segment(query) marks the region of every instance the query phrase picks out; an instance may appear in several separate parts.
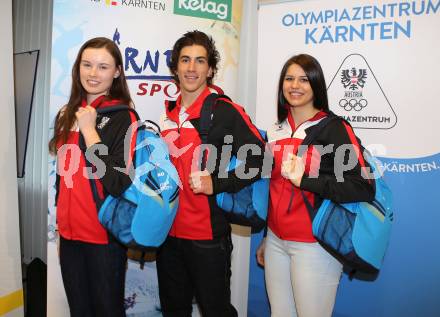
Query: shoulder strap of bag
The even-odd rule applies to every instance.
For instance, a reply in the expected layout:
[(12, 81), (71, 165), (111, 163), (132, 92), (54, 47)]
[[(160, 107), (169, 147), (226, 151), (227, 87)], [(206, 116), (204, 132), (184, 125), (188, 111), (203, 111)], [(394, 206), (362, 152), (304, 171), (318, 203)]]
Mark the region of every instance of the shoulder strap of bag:
[[(135, 114), (137, 120), (139, 120), (139, 117), (136, 111), (132, 108), (126, 105), (114, 105), (116, 106), (111, 106), (103, 108), (96, 109), (97, 113), (100, 115), (108, 113), (116, 112), (121, 111), (129, 111)], [(98, 212), (103, 202), (103, 200), (99, 195), (97, 188), (96, 181), (91, 175), (89, 171), (88, 176), (93, 198)], [(88, 172), (92, 167), (91, 163), (87, 159), (85, 155), (86, 147), (84, 137), (80, 132), (79, 139), (79, 145), (80, 149), (82, 149), (86, 166)]]
[[(301, 144), (302, 145), (311, 145), (324, 128), (331, 122), (338, 119), (342, 119), (342, 118), (334, 114), (333, 112), (329, 111), (328, 115), (319, 122), (306, 136), (303, 140)], [(305, 195), (304, 191), (300, 190), (302, 197), (310, 216), (311, 222), (315, 218), (317, 211), (312, 205), (308, 198)]]
[(311, 145), (324, 128), (331, 122), (338, 119), (342, 119), (341, 118), (330, 111), (326, 117), (324, 118), (316, 125), (314, 127), (306, 136), (303, 140), (301, 144), (302, 145)]
[[(334, 119), (341, 119), (344, 126), (350, 139), (350, 141), (353, 145), (364, 175), (368, 175), (366, 170), (366, 166), (365, 161), (361, 152), (361, 147), (357, 139), (351, 126), (347, 121), (331, 112), (330, 112), (329, 116), (321, 121), (317, 126), (317, 128), (307, 135), (302, 144), (306, 144), (307, 145), (311, 144), (316, 137), (325, 126)], [(302, 189), (301, 192), (304, 201), (307, 208), (312, 222), (317, 212), (305, 195), (304, 191)], [(372, 181), (368, 178), (367, 178), (370, 183)]]
[(311, 131), (304, 139), (301, 144), (304, 145), (310, 145), (316, 138), (325, 126), (326, 126), (331, 122), (336, 119), (341, 120), (346, 130), (351, 142), (354, 146), (359, 162), (364, 173), (368, 175), (365, 168), (366, 166), (363, 156), (360, 152), (361, 151), (361, 147), (351, 126), (346, 120), (330, 111), (328, 116), (320, 121), (316, 127), (316, 128)]
[[(223, 99), (232, 100), (228, 96), (224, 95), (220, 95), (215, 93), (212, 93), (206, 97), (203, 103), (200, 114), (199, 129), (199, 133), (202, 144), (207, 144), (209, 131), (212, 125), (212, 114), (216, 103), (218, 99)], [(201, 159), (201, 169), (204, 170), (206, 166), (207, 152), (206, 149), (202, 151), (200, 159)]]
[(160, 136), (161, 130), (158, 124), (155, 122), (151, 120), (144, 120), (145, 123), (149, 125), (150, 126), (146, 126), (148, 130), (149, 129), (152, 130), (157, 134)]
[(230, 101), (232, 100), (226, 95), (221, 95), (214, 93), (212, 93), (205, 98), (200, 114), (199, 133), (201, 139), (203, 144), (207, 144), (208, 135), (212, 124), (212, 114), (216, 103), (218, 99), (226, 99)]
[(128, 106), (129, 105), (124, 105), (120, 104), (122, 105), (118, 105), (101, 108), (97, 108), (96, 110), (99, 116), (100, 115), (116, 112), (123, 111), (127, 111), (127, 110), (131, 112), (135, 115), (136, 119), (136, 120), (140, 120), (138, 113), (133, 108)]
[[(361, 147), (357, 140), (356, 136), (351, 126), (344, 120), (343, 122), (344, 126), (345, 127), (351, 142), (354, 146), (354, 149), (358, 158), (359, 163), (361, 166), (362, 171), (366, 177), (368, 174), (366, 170), (366, 164), (363, 156), (361, 152)], [(371, 182), (370, 178), (367, 177), (368, 181)]]

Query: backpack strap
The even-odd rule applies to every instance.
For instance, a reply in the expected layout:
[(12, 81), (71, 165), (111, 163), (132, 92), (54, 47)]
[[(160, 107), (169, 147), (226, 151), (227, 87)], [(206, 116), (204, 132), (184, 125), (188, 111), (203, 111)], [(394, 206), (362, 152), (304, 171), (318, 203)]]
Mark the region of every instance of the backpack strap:
[(202, 144), (207, 144), (208, 134), (212, 124), (212, 114), (214, 106), (217, 100), (218, 94), (212, 93), (206, 97), (204, 101), (200, 112), (199, 131), (199, 135), (201, 139)]
[[(212, 125), (212, 116), (215, 104), (216, 104), (218, 99), (226, 99), (230, 101), (232, 100), (226, 95), (221, 95), (213, 93), (206, 97), (203, 103), (200, 113), (199, 130), (199, 134), (202, 144), (208, 144), (208, 135)], [(202, 151), (200, 159), (201, 161), (201, 169), (204, 170), (206, 166), (207, 153), (207, 149)]]

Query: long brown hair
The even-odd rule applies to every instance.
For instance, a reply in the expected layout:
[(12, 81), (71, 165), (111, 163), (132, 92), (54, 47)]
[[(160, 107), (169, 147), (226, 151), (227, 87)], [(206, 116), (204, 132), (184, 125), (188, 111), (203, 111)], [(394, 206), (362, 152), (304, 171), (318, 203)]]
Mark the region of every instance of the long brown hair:
[(314, 108), (327, 112), (329, 111), (327, 91), (324, 75), (320, 64), (313, 56), (306, 54), (301, 54), (290, 57), (285, 63), (280, 74), (278, 85), (277, 106), (278, 122), (281, 123), (288, 117), (288, 111), (287, 102), (284, 97), (283, 92), (283, 84), (288, 68), (293, 64), (299, 65), (304, 71), (310, 83), (314, 95), (313, 104)]
[(54, 134), (49, 143), (49, 150), (51, 154), (56, 154), (57, 148), (57, 144), (61, 141), (64, 145), (67, 141), (68, 135), (76, 119), (75, 114), (80, 106), (83, 99), (86, 99), (87, 93), (81, 84), (80, 77), (80, 66), (82, 55), (85, 49), (90, 48), (105, 48), (112, 56), (115, 62), (116, 67), (120, 69), (120, 75), (116, 78), (114, 78), (108, 94), (105, 98), (112, 99), (120, 99), (122, 104), (133, 105), (128, 87), (124, 71), (122, 55), (117, 45), (109, 39), (104, 37), (97, 37), (89, 40), (83, 44), (79, 51), (72, 69), (72, 83), (70, 96), (68, 102), (58, 113), (55, 119), (54, 130)]

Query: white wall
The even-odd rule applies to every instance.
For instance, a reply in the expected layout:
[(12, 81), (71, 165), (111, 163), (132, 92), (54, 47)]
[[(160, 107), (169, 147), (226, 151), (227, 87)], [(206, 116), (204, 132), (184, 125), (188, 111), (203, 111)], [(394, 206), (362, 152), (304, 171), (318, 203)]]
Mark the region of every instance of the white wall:
[[(256, 110), (256, 62), (257, 58), (256, 54), (257, 48), (257, 10), (258, 6), (257, 1), (251, 1), (243, 0), (243, 6), (242, 27), (241, 31), (239, 69), (238, 80), (238, 97), (237, 102), (243, 106), (254, 122)], [(240, 317), (247, 316), (248, 289), (249, 279), (249, 264), (250, 250), (250, 229), (237, 226), (233, 226), (233, 235), (232, 235), (234, 247), (232, 258), (231, 301), (236, 308)]]
[(12, 41), (12, 5), (11, 0), (2, 0), (0, 4), (0, 26), (2, 42), (2, 48), (0, 52), (0, 100), (2, 100), (2, 114), (0, 118), (0, 160), (0, 270), (0, 315), (15, 316), (23, 316), (23, 307), (20, 247), (19, 222), (16, 171), (15, 115), (14, 106), (13, 64)]
[(29, 131), (25, 173), (24, 178), (19, 178), (18, 183), (23, 259), (25, 263), (29, 263), (35, 258), (39, 258), (46, 262), (47, 232), (47, 216), (48, 210), (47, 206), (48, 168), (48, 148), (49, 120), (50, 65), (51, 57), (52, 13), (52, 0), (13, 0), (14, 46), (14, 53), (18, 53), (33, 50), (40, 50), (39, 62), (34, 93), (34, 98)]

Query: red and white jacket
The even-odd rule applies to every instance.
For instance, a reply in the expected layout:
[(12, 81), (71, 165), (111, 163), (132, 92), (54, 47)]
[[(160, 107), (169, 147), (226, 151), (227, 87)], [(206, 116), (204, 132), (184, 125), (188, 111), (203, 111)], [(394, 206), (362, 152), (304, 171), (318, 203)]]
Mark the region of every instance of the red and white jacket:
[[(361, 176), (361, 169), (359, 163), (352, 169), (343, 173), (344, 182), (337, 182), (334, 171), (334, 159), (336, 149), (343, 144), (351, 144), (347, 131), (341, 120), (334, 120), (324, 127), (313, 143), (302, 156), (305, 163), (305, 172), (299, 188), (294, 186), (290, 181), (281, 175), (281, 165), (283, 160), (287, 158), (288, 153), (296, 154), (303, 140), (327, 114), (321, 111), (312, 118), (296, 127), (289, 110), (287, 120), (272, 126), (267, 132), (269, 147), (272, 151), (274, 159), (274, 165), (271, 176), (270, 187), (270, 198), (268, 216), (268, 226), (280, 239), (301, 242), (315, 242), (312, 232), (310, 217), (301, 193), (302, 189), (305, 195), (315, 208), (319, 207), (324, 198), (339, 202), (370, 201), (374, 199), (374, 186)], [(326, 146), (333, 143), (333, 150), (321, 157), (314, 145)], [(346, 153), (344, 161), (348, 160), (348, 153)]]
[[(57, 156), (56, 206), (57, 218), (57, 224), (60, 235), (65, 239), (74, 240), (98, 244), (108, 244), (107, 232), (99, 222), (97, 210), (90, 186), (90, 182), (84, 169), (86, 165), (84, 154), (79, 149), (79, 128), (70, 131), (66, 144), (73, 145), (72, 150), (63, 151), (58, 149)], [(106, 145), (108, 149), (108, 155), (101, 155), (95, 151), (95, 155), (105, 164), (106, 170), (104, 176), (99, 180), (95, 180), (100, 197), (104, 198), (107, 194), (117, 197), (132, 183), (128, 175), (115, 169), (115, 167), (125, 168), (124, 139), (130, 125), (137, 120), (135, 115), (128, 111), (119, 111), (113, 113), (109, 113), (102, 116), (98, 116), (96, 129), (101, 139), (100, 144)], [(121, 104), (120, 100), (105, 100), (103, 95), (94, 101), (90, 106), (102, 108)], [(132, 136), (131, 150), (133, 154), (135, 142)], [(74, 170), (70, 175), (64, 171)], [(82, 101), (82, 106), (86, 107), (86, 102)], [(62, 144), (57, 144), (59, 149)]]
[[(200, 112), (205, 98), (212, 92), (207, 87), (186, 111), (181, 106), (181, 96), (174, 102), (165, 102), (166, 112), (162, 117), (160, 123), (162, 134), (169, 147), (171, 159), (178, 172), (182, 186), (179, 191), (179, 205), (175, 220), (169, 234), (174, 237), (196, 240), (209, 240), (222, 236), (228, 232), (230, 228), (223, 211), (216, 205), (215, 194), (222, 192), (236, 192), (258, 179), (261, 173), (249, 179), (241, 179), (233, 172), (228, 172), (225, 178), (219, 177), (219, 165), (222, 147), (225, 143), (225, 136), (232, 135), (232, 155), (237, 154), (238, 149), (245, 144), (255, 144), (261, 149), (261, 153), (257, 155), (247, 155), (246, 168), (257, 168), (261, 171), (263, 161), (265, 144), (256, 128), (242, 107), (225, 99), (218, 100), (213, 110), (212, 124), (208, 136), (208, 143), (216, 147), (215, 168), (209, 171), (212, 177), (214, 194), (209, 196), (202, 194), (194, 194), (190, 188), (188, 182), (190, 173), (197, 171), (197, 164), (199, 156), (198, 147), (201, 143), (198, 130), (199, 126)], [(208, 162), (214, 154), (208, 153)]]

